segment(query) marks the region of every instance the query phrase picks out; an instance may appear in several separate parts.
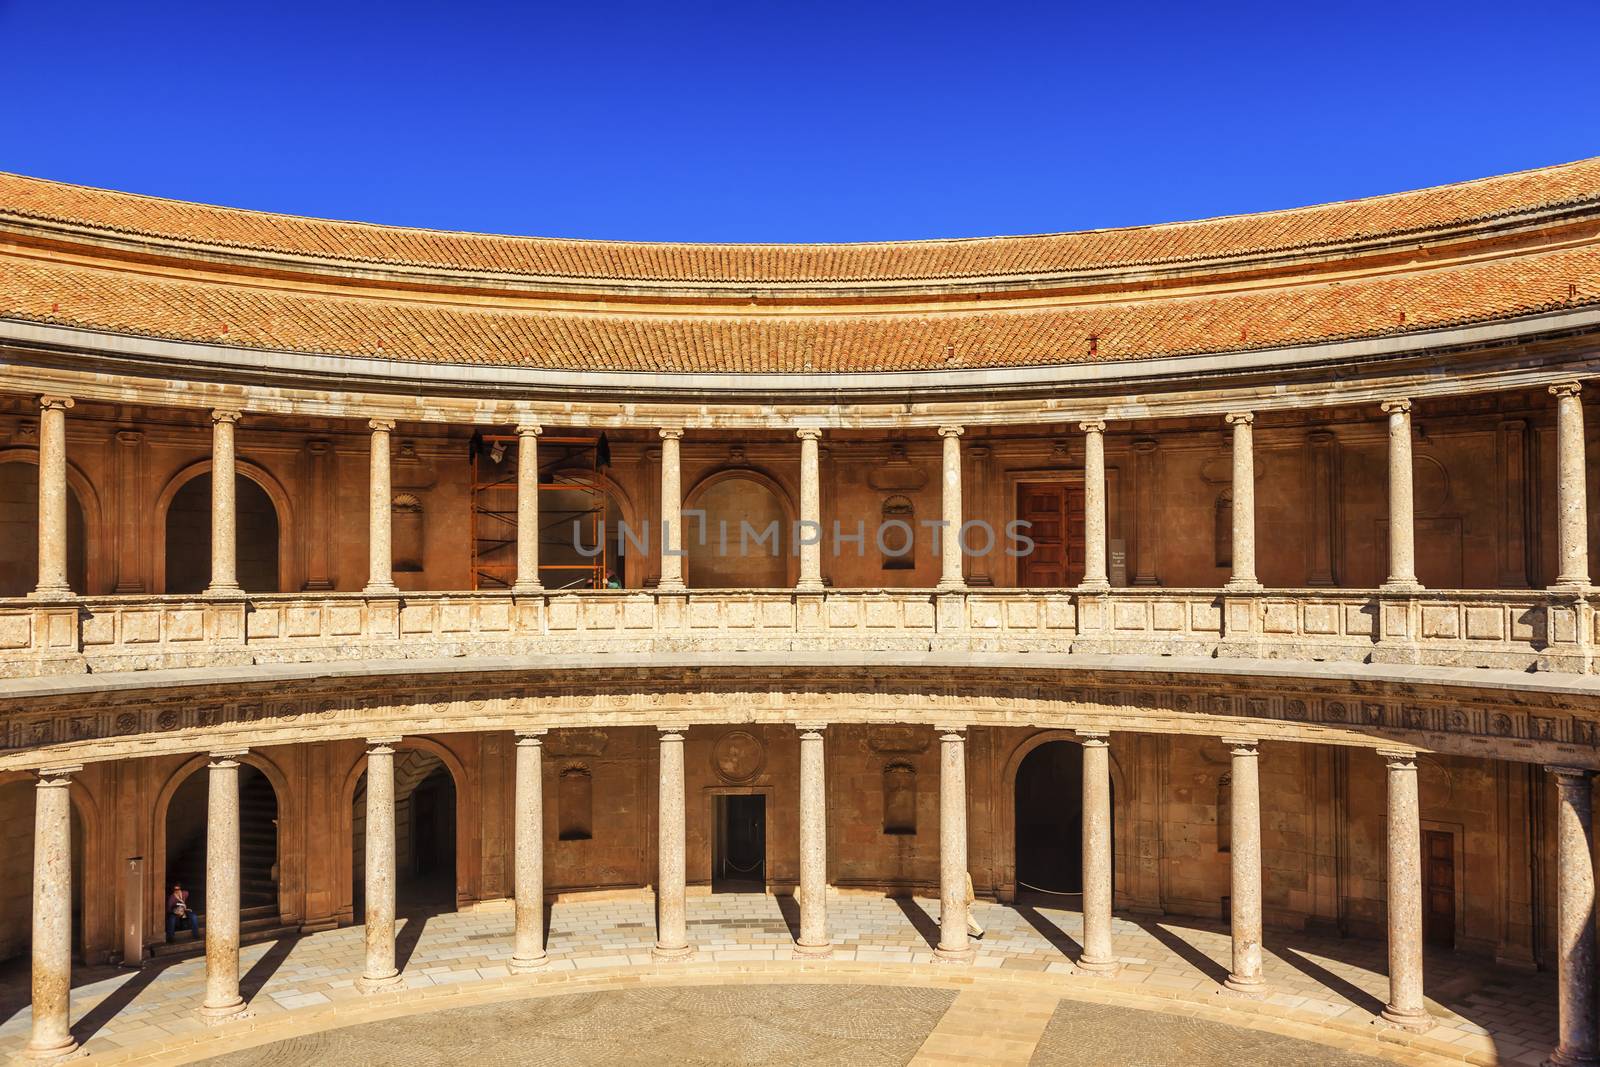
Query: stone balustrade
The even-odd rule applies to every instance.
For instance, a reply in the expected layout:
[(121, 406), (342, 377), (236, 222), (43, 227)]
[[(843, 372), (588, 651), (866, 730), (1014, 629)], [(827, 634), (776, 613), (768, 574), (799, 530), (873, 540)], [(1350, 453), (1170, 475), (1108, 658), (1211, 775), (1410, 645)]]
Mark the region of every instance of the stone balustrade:
[(827, 650), (1079, 653), (1391, 663), (1590, 673), (1599, 624), (1593, 596), (1537, 591), (1461, 591), (1285, 590), (1240, 593), (1212, 590), (1144, 589), (1092, 594), (1050, 590), (922, 591), (885, 590), (653, 592), (314, 594), (230, 597), (122, 596), (49, 601), (0, 599), (0, 677), (258, 663), (563, 653)]

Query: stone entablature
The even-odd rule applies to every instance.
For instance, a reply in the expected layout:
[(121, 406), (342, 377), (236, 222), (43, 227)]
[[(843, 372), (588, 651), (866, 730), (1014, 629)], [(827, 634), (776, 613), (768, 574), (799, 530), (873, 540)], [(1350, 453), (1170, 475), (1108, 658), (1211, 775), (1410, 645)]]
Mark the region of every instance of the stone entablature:
[(0, 600), (0, 677), (268, 663), (491, 656), (816, 650), (1136, 655), (1392, 663), (1590, 674), (1600, 630), (1597, 597), (1583, 592), (1303, 590), (1240, 593), (1162, 588), (1087, 594), (1063, 590), (929, 591), (924, 590), (615, 592), (531, 594), (480, 592), (281, 594), (244, 597), (99, 597), (62, 601)]
[(911, 729), (1021, 726), (1053, 730), (1230, 736), (1600, 767), (1600, 690), (1558, 678), (1545, 683), (1508, 672), (1463, 672), (1379, 665), (1363, 671), (1313, 663), (1098, 656), (1051, 660), (1031, 655), (932, 653), (918, 657), (851, 654), (614, 656), (596, 662), (553, 656), (249, 667), (14, 682), (0, 692), (0, 771), (232, 748), (389, 736), (538, 729), (684, 728), (712, 724), (785, 723), (870, 724), (891, 744)]

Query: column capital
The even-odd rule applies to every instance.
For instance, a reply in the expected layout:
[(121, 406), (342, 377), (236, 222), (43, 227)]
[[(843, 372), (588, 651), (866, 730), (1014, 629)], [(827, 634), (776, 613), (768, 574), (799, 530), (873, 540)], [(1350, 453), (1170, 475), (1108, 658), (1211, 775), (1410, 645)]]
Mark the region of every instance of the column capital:
[(72, 776), (82, 771), (84, 767), (80, 764), (37, 768), (34, 772), (37, 777), (36, 785), (41, 788), (52, 787), (62, 787), (70, 785)]
[(797, 437), (802, 440), (820, 440), (823, 435), (822, 428), (811, 426), (798, 427), (795, 432)]
[(941, 741), (965, 741), (966, 733), (969, 728), (967, 724), (936, 724), (934, 728), (939, 735)]
[(519, 422), (516, 426), (516, 432), (519, 437), (539, 437), (542, 433), (542, 427), (540, 424), (528, 422)]
[(370, 737), (366, 739), (368, 755), (375, 754), (392, 753), (395, 747), (402, 740), (401, 736), (394, 736)]
[(1380, 403), (1381, 410), (1387, 414), (1408, 414), (1411, 410), (1411, 401), (1406, 398), (1393, 398)]
[(1231, 754), (1237, 756), (1257, 756), (1259, 752), (1259, 739), (1251, 737), (1230, 736), (1224, 735), (1219, 740), (1229, 748)]
[(392, 419), (375, 418), (367, 420), (369, 429), (373, 431), (390, 432), (395, 428), (396, 422)]
[(1575, 397), (1581, 392), (1582, 383), (1578, 381), (1571, 381), (1549, 385), (1548, 392), (1552, 395), (1558, 397)]
[(208, 751), (209, 766), (237, 766), (239, 759), (248, 753), (249, 749), (245, 747), (217, 749)]
[(1086, 433), (1095, 434), (1103, 434), (1106, 429), (1106, 421), (1099, 419), (1085, 419), (1078, 423), (1079, 430)]
[(1074, 732), (1084, 747), (1107, 747), (1109, 743), (1109, 732), (1105, 731), (1085, 730), (1075, 730)]
[(41, 410), (66, 410), (76, 405), (73, 397), (61, 395), (41, 395), (38, 402)]
[(237, 423), (242, 417), (242, 411), (231, 409), (213, 409), (210, 413), (210, 418), (213, 423)]
[(1398, 769), (1415, 770), (1418, 754), (1415, 750), (1397, 749), (1378, 749), (1377, 753), (1385, 762), (1390, 769)]
[(658, 434), (661, 439), (666, 440), (680, 440), (684, 435), (684, 428), (658, 428)]
[(803, 739), (814, 738), (820, 739), (827, 728), (828, 723), (796, 723), (795, 727)]
[(1591, 769), (1565, 765), (1545, 765), (1544, 769), (1557, 779), (1558, 784), (1563, 788), (1574, 788), (1584, 785), (1595, 776), (1596, 772)]
[(957, 425), (946, 425), (938, 427), (938, 434), (943, 438), (958, 438), (964, 434), (964, 427)]
[(1225, 423), (1231, 426), (1236, 425), (1251, 425), (1254, 420), (1254, 412), (1242, 411), (1240, 412), (1229, 412), (1224, 415)]
[(543, 737), (548, 731), (544, 728), (519, 728), (515, 731), (517, 747), (541, 747), (543, 743)]
[(679, 742), (683, 741), (688, 728), (687, 726), (673, 727), (658, 727), (658, 739), (663, 742), (674, 741)]

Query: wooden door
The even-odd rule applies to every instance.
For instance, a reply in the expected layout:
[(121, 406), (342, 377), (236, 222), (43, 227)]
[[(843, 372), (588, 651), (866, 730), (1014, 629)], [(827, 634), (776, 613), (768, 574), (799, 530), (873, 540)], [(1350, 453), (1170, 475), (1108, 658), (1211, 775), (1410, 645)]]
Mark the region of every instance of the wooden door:
[(1035, 544), (1030, 554), (1018, 558), (1018, 585), (1023, 587), (1061, 588), (1073, 586), (1081, 582), (1084, 572), (1084, 509), (1082, 484), (1056, 483), (1023, 483), (1018, 486), (1017, 517), (1031, 526), (1025, 531)]
[(1424, 939), (1427, 944), (1443, 948), (1453, 948), (1455, 929), (1455, 882), (1453, 833), (1441, 831), (1424, 831), (1423, 837), (1425, 910), (1424, 915)]

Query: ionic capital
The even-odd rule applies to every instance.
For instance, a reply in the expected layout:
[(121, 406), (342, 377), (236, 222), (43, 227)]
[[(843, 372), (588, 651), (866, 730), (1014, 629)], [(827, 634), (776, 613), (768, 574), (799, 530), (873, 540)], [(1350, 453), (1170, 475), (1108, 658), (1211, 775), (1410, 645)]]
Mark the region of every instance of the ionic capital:
[(60, 395), (43, 395), (39, 397), (40, 410), (65, 410), (75, 406), (75, 401), (72, 397)]
[(1084, 747), (1109, 747), (1109, 732), (1090, 730), (1076, 730), (1074, 732)]
[(385, 419), (375, 418), (368, 421), (368, 426), (370, 430), (377, 432), (391, 432), (394, 428), (396, 424), (393, 419)]
[(796, 436), (802, 440), (820, 440), (822, 436), (822, 429), (819, 427), (801, 427), (796, 429)]
[(828, 724), (824, 723), (796, 723), (795, 727), (803, 740), (812, 739), (821, 740)]
[(238, 410), (226, 409), (215, 409), (210, 412), (210, 418), (213, 423), (236, 423), (242, 418), (242, 412)]
[(1384, 401), (1380, 404), (1381, 410), (1387, 414), (1409, 414), (1412, 406), (1410, 400), (1405, 398), (1397, 398)]
[(399, 744), (402, 739), (399, 735), (384, 737), (370, 737), (366, 739), (368, 747), (367, 755), (382, 754), (392, 754), (395, 746)]
[(37, 777), (36, 786), (40, 788), (54, 788), (70, 786), (73, 776), (82, 770), (82, 765), (72, 765), (36, 768), (35, 773)]
[(657, 727), (659, 741), (664, 742), (683, 743), (687, 727), (677, 726), (679, 727)]
[(516, 431), (519, 437), (539, 437), (542, 433), (542, 426), (536, 423), (518, 423), (516, 427)]
[(964, 434), (964, 427), (957, 425), (947, 425), (938, 427), (938, 435), (944, 438), (958, 438)]
[(1576, 397), (1581, 391), (1581, 382), (1575, 381), (1554, 384), (1548, 387), (1549, 394), (1559, 398), (1568, 397)]
[(519, 728), (515, 730), (517, 747), (541, 747), (543, 743), (542, 738), (548, 731), (544, 728)]
[(1259, 755), (1259, 739), (1251, 737), (1224, 736), (1219, 739), (1228, 747), (1232, 755), (1254, 757)]
[(1231, 412), (1224, 415), (1225, 423), (1231, 426), (1238, 425), (1244, 425), (1248, 426), (1253, 424), (1254, 418), (1253, 412)]
[(1377, 753), (1391, 770), (1400, 770), (1415, 771), (1418, 753), (1414, 750), (1390, 749), (1378, 749)]
[(1106, 422), (1103, 420), (1083, 420), (1078, 423), (1078, 427), (1080, 431), (1090, 434), (1104, 434), (1106, 427)]
[(211, 750), (208, 754), (209, 766), (237, 766), (239, 759), (248, 753), (248, 747), (237, 747)]
[(965, 742), (968, 728), (967, 724), (936, 724), (934, 728), (941, 741), (948, 742)]
[(664, 440), (680, 440), (684, 435), (684, 430), (681, 428), (662, 428), (658, 430), (659, 437)]

